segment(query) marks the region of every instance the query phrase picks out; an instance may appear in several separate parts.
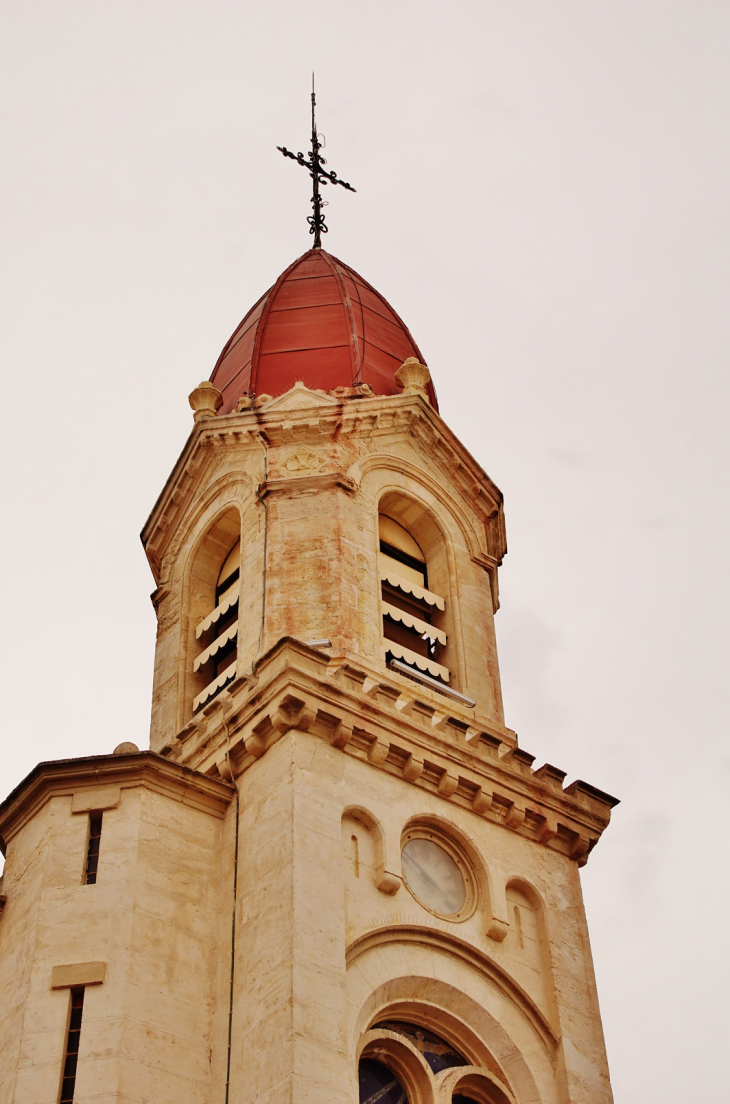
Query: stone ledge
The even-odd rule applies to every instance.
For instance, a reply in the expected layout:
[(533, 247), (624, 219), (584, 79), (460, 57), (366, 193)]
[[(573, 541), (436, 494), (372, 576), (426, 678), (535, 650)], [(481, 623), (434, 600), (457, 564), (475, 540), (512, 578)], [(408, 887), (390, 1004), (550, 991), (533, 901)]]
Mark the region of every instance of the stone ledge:
[[(332, 663), (340, 670), (345, 665), (290, 638), (284, 638), (259, 660), (256, 681), (250, 685), (245, 678), (233, 684), (234, 692), (220, 695), (209, 714), (180, 733), (181, 757), (213, 777), (231, 770), (235, 777), (248, 769), (291, 729), (309, 732), (348, 754), (471, 811), (481, 817), (583, 863), (609, 822), (616, 799), (578, 780), (563, 789), (564, 772), (549, 764), (533, 770), (534, 756), (514, 745), (512, 732), (474, 728), (459, 717), (437, 713), (433, 706), (414, 697), (403, 705), (403, 692), (383, 678), (377, 679), (360, 669), (350, 667), (351, 678), (331, 677)], [(225, 757), (225, 771), (218, 767)]]
[(172, 799), (197, 808), (219, 818), (224, 816), (234, 792), (230, 783), (209, 776), (150, 751), (142, 751), (133, 754), (96, 756), (40, 763), (0, 805), (0, 846), (5, 853), (6, 844), (51, 797), (69, 795), (76, 804), (75, 811), (81, 811), (87, 798), (91, 803), (89, 807), (97, 810), (100, 790), (111, 793), (113, 788), (147, 787)]
[(119, 785), (113, 785), (80, 790), (73, 793), (71, 812), (75, 814), (80, 813), (97, 812), (118, 807), (121, 797), (121, 789)]
[(107, 966), (105, 962), (87, 962), (81, 963), (53, 966), (51, 980), (51, 989), (69, 988), (102, 984), (105, 979)]

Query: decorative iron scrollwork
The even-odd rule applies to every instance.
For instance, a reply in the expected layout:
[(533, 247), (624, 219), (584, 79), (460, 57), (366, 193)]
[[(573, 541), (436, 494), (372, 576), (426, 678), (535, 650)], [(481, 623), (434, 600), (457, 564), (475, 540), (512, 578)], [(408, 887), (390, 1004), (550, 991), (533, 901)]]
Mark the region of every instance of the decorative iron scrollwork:
[(320, 186), (328, 183), (337, 184), (348, 190), (355, 192), (356, 190), (351, 184), (339, 178), (336, 172), (324, 168), (327, 162), (320, 152), (322, 146), (316, 129), (315, 114), (314, 76), (311, 97), (312, 121), (311, 148), (308, 161), (301, 151), (295, 154), (285, 147), (276, 147), (284, 156), (294, 160), (308, 170), (313, 183), (313, 189), (311, 201), (313, 208), (313, 214), (307, 217), (310, 234), (314, 235), (313, 248), (321, 248), (321, 235), (328, 232), (322, 208), (327, 205), (320, 195)]

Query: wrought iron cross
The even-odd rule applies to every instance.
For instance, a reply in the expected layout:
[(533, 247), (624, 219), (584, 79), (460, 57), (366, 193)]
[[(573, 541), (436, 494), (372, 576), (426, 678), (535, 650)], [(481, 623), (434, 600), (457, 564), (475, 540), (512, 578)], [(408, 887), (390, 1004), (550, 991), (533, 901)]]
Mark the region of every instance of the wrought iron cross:
[(323, 212), (323, 206), (327, 205), (320, 195), (320, 185), (325, 185), (329, 183), (338, 184), (350, 191), (357, 191), (350, 184), (339, 178), (335, 172), (324, 168), (327, 162), (320, 152), (322, 145), (319, 140), (315, 120), (315, 106), (314, 75), (313, 77), (311, 99), (312, 121), (311, 148), (308, 161), (300, 151), (296, 155), (285, 147), (276, 147), (283, 155), (296, 161), (302, 166), (308, 169), (313, 182), (312, 204), (313, 214), (307, 220), (310, 226), (310, 234), (314, 235), (313, 249), (321, 248), (321, 234), (328, 232)]

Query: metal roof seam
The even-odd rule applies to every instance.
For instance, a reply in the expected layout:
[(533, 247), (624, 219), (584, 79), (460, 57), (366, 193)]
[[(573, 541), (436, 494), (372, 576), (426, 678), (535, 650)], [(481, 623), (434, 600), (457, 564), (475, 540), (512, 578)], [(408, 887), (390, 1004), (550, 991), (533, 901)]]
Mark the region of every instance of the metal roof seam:
[(248, 331), (249, 327), (239, 335), (239, 331), (248, 318), (252, 318), (257, 307), (264, 301), (265, 301), (273, 289), (272, 285), (256, 302), (244, 317), (234, 331), (231, 337), (224, 347), (213, 369), (213, 375), (226, 356), (237, 343), (244, 333)]
[(348, 270), (351, 274), (351, 278), (357, 294), (360, 311), (360, 315), (362, 330), (362, 348), (360, 356), (360, 362), (357, 366), (357, 374), (356, 378), (358, 384), (362, 383), (362, 370), (364, 365), (366, 340), (365, 333), (365, 318), (362, 300), (360, 293), (359, 282), (352, 271)]
[(303, 256), (295, 260), (280, 276), (270, 291), (258, 322), (251, 359), (251, 377), (249, 390), (251, 394), (258, 394), (258, 370), (260, 355), (260, 351), (272, 303), (276, 296), (281, 286), (291, 271), (301, 263)]
[(350, 299), (347, 291), (339, 264), (331, 261), (328, 257), (333, 272), (337, 281), (350, 324), (349, 329), (349, 344), (351, 356), (352, 373), (351, 378), (351, 386), (355, 386), (360, 382), (358, 364), (358, 351), (357, 332)]
[[(242, 320), (220, 354), (210, 379), (223, 392), (222, 416), (235, 408), (238, 397), (246, 392), (281, 394), (302, 377), (312, 389), (329, 390), (341, 386), (368, 383), (378, 395), (398, 394), (400, 390), (394, 378), (399, 365), (410, 356), (424, 360), (408, 328), (382, 295), (348, 265), (321, 249), (310, 249), (289, 266)], [(429, 397), (437, 410), (436, 392), (429, 383)]]

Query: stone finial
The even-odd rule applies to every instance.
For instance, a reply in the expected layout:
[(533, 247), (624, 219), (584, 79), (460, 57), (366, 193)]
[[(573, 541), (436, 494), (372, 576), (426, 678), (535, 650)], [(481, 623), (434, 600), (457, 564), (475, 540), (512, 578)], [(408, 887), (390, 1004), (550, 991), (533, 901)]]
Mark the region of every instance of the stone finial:
[(134, 754), (139, 752), (139, 749), (137, 745), (130, 741), (125, 741), (116, 746), (113, 753), (115, 755), (119, 755)]
[(423, 396), (428, 403), (430, 400), (426, 388), (431, 379), (429, 369), (415, 358), (410, 356), (400, 367), (395, 374), (395, 381), (403, 390), (404, 394), (417, 394)]
[(221, 393), (210, 381), (204, 381), (189, 395), (189, 402), (194, 414), (194, 419), (196, 423), (215, 416), (223, 402)]

